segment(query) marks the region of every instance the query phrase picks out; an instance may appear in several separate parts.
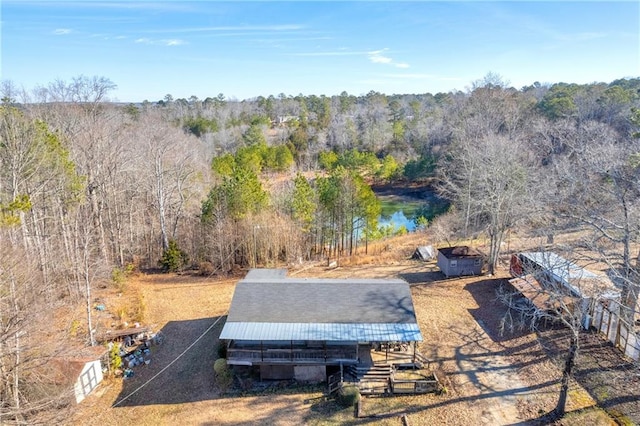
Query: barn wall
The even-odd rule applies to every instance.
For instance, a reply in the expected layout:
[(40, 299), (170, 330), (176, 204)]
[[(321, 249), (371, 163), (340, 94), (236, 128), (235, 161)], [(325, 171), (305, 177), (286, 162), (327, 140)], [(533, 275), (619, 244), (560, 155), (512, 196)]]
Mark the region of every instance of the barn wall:
[(260, 376), (262, 380), (287, 380), (294, 379), (294, 365), (260, 365)]
[(294, 378), (299, 381), (304, 382), (322, 382), (326, 380), (326, 366), (322, 365), (313, 365), (311, 366), (294, 366)]

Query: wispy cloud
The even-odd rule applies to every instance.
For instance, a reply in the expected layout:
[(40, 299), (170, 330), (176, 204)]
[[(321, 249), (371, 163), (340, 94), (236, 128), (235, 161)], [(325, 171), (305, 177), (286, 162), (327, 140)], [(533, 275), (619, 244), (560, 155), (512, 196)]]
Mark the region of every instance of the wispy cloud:
[(288, 42), (293, 41), (297, 42), (304, 41), (313, 41), (332, 40), (332, 37), (324, 36), (320, 36), (316, 37), (299, 37), (277, 38), (264, 38), (256, 39), (253, 41), (270, 43), (277, 42)]
[(388, 65), (396, 68), (405, 69), (410, 67), (409, 63), (401, 62), (397, 62), (389, 56), (384, 55), (384, 52), (388, 51), (388, 48), (372, 51), (352, 51), (345, 48), (341, 48), (337, 50), (318, 52), (302, 52), (289, 54), (292, 56), (311, 57), (334, 56), (366, 56), (372, 63)]
[(603, 32), (581, 32), (583, 33), (567, 34), (558, 35), (558, 39), (565, 41), (573, 42), (588, 41), (607, 37), (608, 35)]
[(340, 49), (342, 50), (335, 51), (313, 52), (305, 52), (295, 53), (289, 54), (292, 56), (317, 57), (318, 56), (364, 56), (368, 54), (368, 52), (362, 51), (351, 51)]
[(55, 29), (53, 32), (54, 35), (66, 35), (71, 33), (72, 31), (71, 29), (65, 28), (58, 28), (60, 29)]
[[(541, 19), (532, 15), (515, 12), (511, 8), (507, 9), (498, 4), (493, 4), (492, 15), (503, 25), (517, 28), (524, 32), (529, 32), (536, 35), (541, 42), (547, 40), (558, 43), (577, 43), (599, 39), (611, 36), (605, 32), (570, 32), (566, 27), (556, 27)], [(483, 4), (481, 7), (487, 10), (487, 6)]]
[(177, 46), (181, 45), (186, 44), (186, 42), (182, 40), (176, 39), (171, 39), (169, 40), (165, 40), (161, 41), (164, 42), (166, 46)]
[(380, 77), (385, 78), (399, 80), (397, 79), (414, 80), (420, 80), (443, 81), (464, 81), (464, 79), (456, 77), (446, 77), (433, 74), (421, 73), (394, 73), (390, 74), (388, 73), (386, 74), (381, 74)]
[(187, 44), (184, 40), (176, 39), (161, 39), (159, 40), (147, 38), (137, 38), (134, 42), (138, 44), (153, 45), (176, 46)]
[(222, 32), (232, 32), (237, 31), (250, 32), (276, 32), (297, 31), (306, 28), (302, 25), (296, 24), (286, 24), (282, 25), (268, 25), (246, 26), (217, 26), (205, 27), (183, 28), (148, 30), (143, 33), (150, 34), (184, 33)]
[[(156, 12), (160, 11), (177, 12), (188, 12), (196, 10), (194, 5), (184, 2), (179, 2), (159, 1), (155, 2), (149, 1), (103, 1), (90, 0), (73, 2), (73, 8), (95, 9), (132, 10), (139, 10)], [(40, 7), (45, 7), (56, 8), (68, 6), (69, 0), (55, 1), (57, 0), (44, 0), (42, 1), (32, 1), (31, 4)], [(23, 4), (24, 0), (2, 0), (6, 4)]]
[(389, 50), (388, 47), (380, 50), (372, 51), (367, 52), (369, 59), (373, 63), (380, 64), (384, 64), (404, 69), (411, 67), (408, 63), (400, 62), (396, 62), (390, 57), (383, 54)]

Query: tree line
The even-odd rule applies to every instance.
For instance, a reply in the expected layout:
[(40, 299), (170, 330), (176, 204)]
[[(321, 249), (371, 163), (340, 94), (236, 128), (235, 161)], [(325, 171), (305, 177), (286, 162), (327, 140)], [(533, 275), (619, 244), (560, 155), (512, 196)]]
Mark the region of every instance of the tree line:
[[(620, 278), (629, 310), (637, 298), (637, 257), (639, 185), (640, 77), (593, 84), (535, 84), (518, 89), (491, 73), (462, 92), (388, 95), (373, 91), (361, 96), (278, 95), (238, 101), (224, 97), (175, 99), (169, 94), (159, 101), (125, 105), (109, 101), (116, 85), (106, 77), (77, 77), (69, 81), (58, 80), (28, 91), (7, 80), (0, 85), (0, 396), (0, 421), (23, 422), (52, 411), (53, 395), (40, 379), (43, 354), (39, 338), (54, 314), (72, 306), (86, 306), (84, 341), (92, 344), (96, 328), (91, 323), (91, 291), (116, 273), (132, 267), (197, 268), (208, 274), (224, 274), (238, 267), (284, 264), (315, 258), (349, 256), (379, 236), (376, 222), (381, 210), (370, 184), (392, 180), (430, 182), (451, 205), (447, 214), (429, 218), (432, 233), (444, 240), (484, 233), (489, 237), (489, 269), (497, 268), (503, 242), (510, 232), (549, 236), (568, 229), (587, 229), (583, 243), (599, 253)], [(61, 327), (59, 343), (68, 340), (71, 324)], [(47, 353), (58, 354), (64, 345), (51, 343)]]

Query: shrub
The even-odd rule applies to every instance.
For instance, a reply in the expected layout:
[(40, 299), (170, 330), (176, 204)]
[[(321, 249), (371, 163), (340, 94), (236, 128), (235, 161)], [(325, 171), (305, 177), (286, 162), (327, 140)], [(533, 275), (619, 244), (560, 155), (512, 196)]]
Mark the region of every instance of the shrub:
[(126, 272), (122, 269), (117, 267), (112, 270), (111, 275), (112, 280), (113, 284), (117, 287), (119, 292), (123, 293), (126, 289), (126, 280), (127, 276)]
[(215, 382), (220, 391), (224, 392), (229, 389), (233, 382), (233, 374), (231, 370), (228, 366), (225, 358), (218, 358), (214, 363)]
[(214, 371), (216, 375), (225, 374), (229, 369), (225, 358), (218, 358), (214, 363)]
[(343, 386), (338, 392), (337, 397), (337, 401), (339, 405), (345, 408), (351, 407), (355, 405), (360, 399), (360, 393), (358, 388), (354, 386)]
[(72, 337), (77, 337), (81, 327), (81, 323), (79, 320), (75, 319), (74, 319), (71, 324), (69, 332)]
[(203, 261), (198, 264), (198, 267), (199, 275), (204, 276), (210, 276), (214, 273), (215, 269), (213, 263), (208, 261)]
[(163, 253), (162, 257), (159, 263), (162, 268), (164, 272), (176, 272), (183, 268), (184, 266), (188, 264), (189, 259), (187, 253), (180, 249), (176, 241), (171, 239), (167, 248)]
[(109, 352), (109, 357), (110, 369), (112, 373), (121, 368), (122, 364), (122, 359), (120, 355), (119, 354), (119, 345), (113, 344)]

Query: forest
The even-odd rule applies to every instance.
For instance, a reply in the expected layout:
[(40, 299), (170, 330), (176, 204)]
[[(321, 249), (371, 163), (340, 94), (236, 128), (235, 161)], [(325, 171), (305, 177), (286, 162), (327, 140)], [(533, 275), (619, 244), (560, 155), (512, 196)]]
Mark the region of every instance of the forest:
[[(95, 326), (91, 324), (92, 292), (134, 270), (194, 271), (206, 275), (225, 275), (237, 269), (333, 259), (366, 251), (370, 242), (386, 238), (395, 231), (377, 226), (381, 207), (373, 189), (377, 185), (425, 187), (437, 193), (443, 202), (421, 208), (419, 230), (426, 227), (443, 242), (480, 235), (487, 237), (489, 274), (498, 267), (502, 244), (510, 233), (548, 238), (569, 230), (585, 230), (579, 249), (587, 248), (614, 272), (630, 319), (638, 301), (640, 254), (636, 251), (640, 230), (640, 77), (590, 84), (556, 83), (513, 88), (501, 76), (490, 73), (460, 92), (390, 95), (374, 92), (356, 96), (344, 92), (337, 96), (280, 95), (243, 100), (228, 99), (223, 95), (174, 99), (170, 94), (157, 101), (134, 104), (111, 102), (110, 95), (117, 85), (108, 78), (79, 76), (67, 81), (57, 80), (28, 91), (7, 80), (0, 87), (0, 422), (26, 423), (62, 403), (54, 386), (43, 380), (41, 367), (75, 335), (87, 345), (95, 344)], [(86, 316), (58, 328), (55, 321), (81, 306)]]

